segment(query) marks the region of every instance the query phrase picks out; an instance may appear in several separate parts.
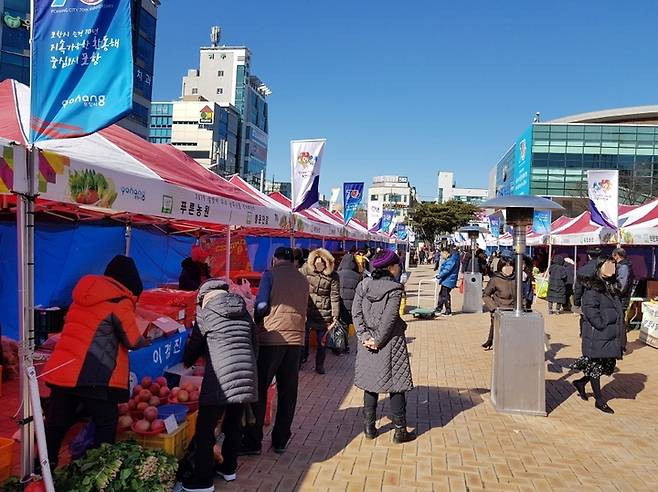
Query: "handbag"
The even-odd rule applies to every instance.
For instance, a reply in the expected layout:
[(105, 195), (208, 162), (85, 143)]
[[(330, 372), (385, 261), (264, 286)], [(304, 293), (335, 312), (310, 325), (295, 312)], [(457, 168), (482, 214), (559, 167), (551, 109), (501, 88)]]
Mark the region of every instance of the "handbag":
[(329, 334), (327, 342), (327, 346), (337, 353), (341, 353), (345, 351), (347, 346), (347, 338), (348, 334), (347, 327), (341, 321), (337, 321)]
[(549, 282), (547, 278), (543, 276), (538, 276), (535, 280), (536, 290), (536, 294), (538, 298), (546, 299), (548, 292), (549, 286)]

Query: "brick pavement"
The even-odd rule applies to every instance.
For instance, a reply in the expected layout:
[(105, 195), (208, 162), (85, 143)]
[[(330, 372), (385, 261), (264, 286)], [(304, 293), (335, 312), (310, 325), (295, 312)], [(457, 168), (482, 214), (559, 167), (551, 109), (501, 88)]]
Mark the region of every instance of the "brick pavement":
[[(408, 339), (416, 388), (408, 397), (408, 420), (420, 435), (414, 443), (392, 445), (387, 400), (381, 401), (378, 416), (382, 434), (374, 441), (366, 441), (361, 434), (361, 392), (352, 386), (354, 355), (339, 358), (329, 355), (325, 377), (314, 374), (310, 363), (302, 370), (298, 408), (290, 447), (283, 456), (273, 453), (267, 436), (262, 457), (242, 458), (236, 483), (217, 482), (217, 490), (312, 491), (390, 491), (563, 490), (658, 491), (658, 391), (658, 351), (637, 341), (637, 331), (629, 337), (629, 354), (619, 365), (619, 372), (603, 380), (604, 393), (617, 413), (611, 416), (597, 411), (591, 401), (580, 401), (569, 382), (573, 377), (566, 366), (579, 354), (578, 317), (570, 314), (549, 317), (545, 328), (551, 337), (551, 350), (547, 355), (547, 418), (508, 415), (495, 412), (489, 401), (491, 354), (480, 349), (488, 329), (488, 314), (475, 314), (428, 321), (409, 319)], [(432, 275), (430, 266), (414, 270), (413, 285), (419, 277)], [(415, 287), (409, 286), (409, 304), (415, 303)], [(537, 301), (536, 307), (545, 314), (545, 302)], [(462, 303), (455, 291), (454, 302), (458, 308)]]

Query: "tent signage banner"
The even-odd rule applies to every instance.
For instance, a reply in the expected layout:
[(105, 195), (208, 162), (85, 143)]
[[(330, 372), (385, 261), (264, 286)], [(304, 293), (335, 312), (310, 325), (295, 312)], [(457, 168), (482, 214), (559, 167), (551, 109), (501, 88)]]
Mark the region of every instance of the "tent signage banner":
[(291, 141), (291, 167), (292, 189), (292, 202), (291, 206), (293, 211), (297, 212), (317, 206), (319, 199), (319, 183), (321, 166), (326, 140), (323, 139), (319, 140), (303, 140)]
[(131, 0), (34, 0), (35, 16), (33, 26), (31, 83), (32, 89), (30, 143), (57, 138), (71, 138), (90, 134), (108, 126), (129, 113), (133, 106), (133, 59), (131, 13)]
[(589, 208), (591, 215), (591, 221), (596, 224), (616, 230), (618, 227), (618, 170), (588, 170), (588, 186)]
[(343, 184), (344, 211), (343, 209), (344, 223), (347, 225), (356, 213), (361, 203), (363, 198), (364, 182), (348, 182)]
[(39, 189), (41, 197), (48, 200), (97, 208), (106, 211), (127, 212), (171, 219), (198, 222), (226, 224), (276, 229), (280, 228), (280, 221), (285, 215), (264, 207), (192, 190), (185, 187), (168, 183), (155, 176), (151, 177), (129, 174), (75, 160), (49, 152), (39, 152)]

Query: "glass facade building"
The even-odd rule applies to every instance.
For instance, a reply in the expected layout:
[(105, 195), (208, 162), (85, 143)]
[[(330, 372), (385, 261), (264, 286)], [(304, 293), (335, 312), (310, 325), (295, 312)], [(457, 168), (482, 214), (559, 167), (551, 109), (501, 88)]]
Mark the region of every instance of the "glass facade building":
[(171, 143), (173, 119), (173, 103), (169, 102), (167, 103), (152, 103), (151, 108), (149, 130), (149, 140), (151, 143), (162, 144), (167, 144)]
[(658, 196), (658, 126), (618, 124), (534, 124), (533, 128), (531, 178), (531, 193), (537, 195), (564, 197), (587, 197), (587, 169), (613, 169), (619, 171), (620, 203), (641, 204), (648, 200)]
[(0, 80), (13, 79), (29, 86), (30, 72), (29, 36), (28, 23), (30, 4), (29, 0), (0, 0), (0, 12), (2, 16), (0, 27)]
[(634, 113), (624, 114), (624, 109), (590, 114), (597, 117), (574, 117), (543, 123), (534, 123), (517, 140), (496, 165), (495, 180), (496, 195), (527, 194), (550, 197), (567, 207), (567, 213), (579, 213), (587, 207), (587, 171), (604, 169), (619, 170), (619, 193), (620, 203), (637, 205), (658, 197), (658, 107), (631, 108)]

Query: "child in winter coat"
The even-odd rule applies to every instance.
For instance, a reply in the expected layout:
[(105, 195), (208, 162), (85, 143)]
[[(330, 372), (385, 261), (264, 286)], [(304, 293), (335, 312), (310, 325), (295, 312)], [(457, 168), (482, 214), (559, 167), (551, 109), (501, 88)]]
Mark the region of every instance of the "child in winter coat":
[(516, 297), (516, 287), (514, 265), (513, 259), (508, 257), (501, 257), (497, 265), (498, 270), (488, 282), (483, 294), (483, 300), (485, 307), (491, 314), (491, 318), (489, 334), (487, 340), (481, 346), (486, 350), (490, 350), (493, 344), (494, 330), (494, 321), (493, 314), (498, 309), (511, 309), (515, 307)]

